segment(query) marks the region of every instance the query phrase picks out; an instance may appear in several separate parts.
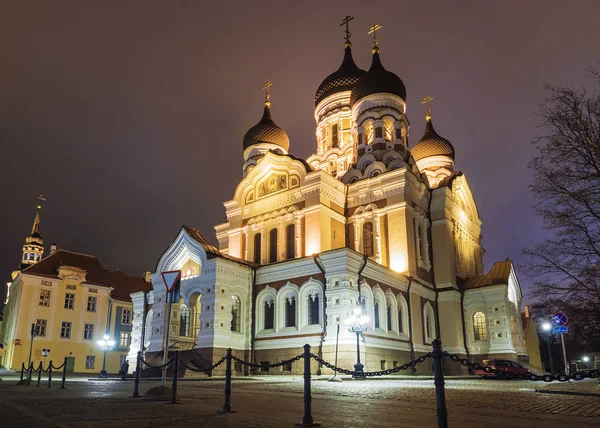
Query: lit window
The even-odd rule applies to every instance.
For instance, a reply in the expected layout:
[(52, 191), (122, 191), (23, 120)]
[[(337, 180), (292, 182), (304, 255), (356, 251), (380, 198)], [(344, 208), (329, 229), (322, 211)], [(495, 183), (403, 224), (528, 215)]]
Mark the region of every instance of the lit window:
[(39, 254), (37, 254), (36, 259), (36, 261), (40, 261), (41, 257), (41, 255)]
[(43, 319), (37, 319), (35, 327), (35, 335), (38, 336), (46, 336), (47, 320)]
[(473, 316), (473, 322), (474, 340), (487, 340), (487, 330), (486, 317), (483, 312), (476, 312)]
[(368, 256), (374, 256), (373, 239), (373, 224), (370, 222), (366, 222), (363, 226), (363, 253)]
[(85, 368), (88, 369), (94, 369), (95, 363), (95, 356), (86, 356), (86, 363)]
[(87, 305), (87, 311), (90, 312), (96, 312), (96, 308), (97, 298), (94, 296), (88, 296)]
[(340, 147), (339, 146), (338, 125), (339, 124), (333, 124), (331, 128), (332, 146), (334, 148)]
[(42, 289), (40, 292), (39, 305), (40, 306), (48, 307), (50, 306), (50, 302), (51, 290)]
[(62, 322), (61, 329), (61, 333), (60, 337), (63, 338), (69, 338), (71, 337), (71, 333), (72, 323), (70, 322)]
[(23, 258), (24, 261), (27, 261), (27, 253), (24, 253)]
[(64, 308), (67, 309), (73, 309), (74, 307), (74, 301), (75, 295), (70, 293), (66, 293), (65, 298)]
[(121, 319), (121, 324), (124, 325), (129, 325), (131, 324), (132, 314), (132, 310), (130, 309), (124, 309), (122, 310)]
[(186, 304), (182, 304), (180, 307), (180, 323), (179, 336), (183, 336), (185, 337), (189, 336), (190, 328), (190, 324), (189, 309)]
[(119, 348), (123, 349), (127, 349), (130, 347), (131, 339), (131, 334), (128, 332), (120, 332)]
[(35, 255), (34, 253), (30, 253), (29, 258), (30, 261), (34, 261), (35, 259)]
[(241, 327), (240, 323), (241, 319), (241, 303), (239, 297), (234, 295), (232, 298), (232, 306), (231, 315), (232, 313), (231, 331), (236, 332), (241, 332)]
[(94, 330), (94, 324), (85, 324), (84, 331), (84, 339), (87, 340), (93, 340)]

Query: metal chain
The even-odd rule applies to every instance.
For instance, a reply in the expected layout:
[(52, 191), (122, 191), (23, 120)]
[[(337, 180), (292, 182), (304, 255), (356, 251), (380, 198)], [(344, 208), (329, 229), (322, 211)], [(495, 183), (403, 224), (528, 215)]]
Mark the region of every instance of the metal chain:
[(239, 358), (232, 355), (232, 359), (238, 362), (243, 365), (248, 366), (252, 368), (272, 368), (281, 367), (290, 364), (303, 358), (304, 357), (303, 353), (293, 357), (293, 358), (276, 363), (266, 365), (247, 362)]
[(355, 376), (356, 375), (363, 375), (369, 377), (388, 375), (394, 374), (412, 367), (414, 367), (432, 357), (432, 353), (427, 353), (420, 357), (416, 358), (416, 359), (391, 369), (374, 372), (358, 372), (341, 368), (334, 365), (324, 360), (315, 354), (311, 354), (311, 358), (315, 359), (318, 362), (326, 367), (339, 373)]
[(52, 368), (55, 370), (59, 370), (63, 368), (65, 364), (65, 363), (64, 361), (62, 365), (61, 363), (61, 365), (57, 367), (52, 364)]
[(209, 367), (204, 369), (200, 369), (199, 367), (194, 367), (189, 364), (196, 364), (191, 362), (187, 363), (181, 359), (181, 357), (180, 356), (179, 361), (188, 369), (194, 372), (207, 372), (212, 370), (220, 365), (226, 360), (226, 356), (224, 356), (217, 362)]
[(144, 360), (145, 359), (140, 358), (140, 361), (145, 365), (151, 368), (157, 369), (161, 369), (171, 364), (174, 360), (174, 358), (173, 358), (166, 363), (165, 364), (156, 366), (151, 364)]
[[(579, 371), (569, 376), (565, 374), (561, 374), (555, 375), (551, 374), (545, 375), (539, 375), (531, 374), (526, 377), (528, 380), (535, 381), (540, 381), (551, 382), (555, 380), (562, 381), (568, 381), (569, 379), (578, 380), (582, 380), (586, 378), (596, 378), (600, 377), (600, 370), (595, 370), (583, 371)], [(475, 362), (471, 362), (466, 358), (462, 358), (456, 354), (451, 354), (446, 351), (442, 352), (442, 356), (450, 358), (453, 362), (457, 362), (464, 366), (469, 367), (475, 370), (481, 370), (487, 373), (491, 373), (502, 376), (510, 376), (509, 372), (502, 370), (494, 369), (491, 367), (482, 365)]]

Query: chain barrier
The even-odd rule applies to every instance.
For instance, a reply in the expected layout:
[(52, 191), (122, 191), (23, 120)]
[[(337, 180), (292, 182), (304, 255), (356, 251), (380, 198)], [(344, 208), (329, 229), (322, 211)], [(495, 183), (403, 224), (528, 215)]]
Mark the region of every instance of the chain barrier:
[(200, 369), (198, 366), (194, 367), (189, 364), (191, 364), (195, 365), (196, 364), (191, 361), (187, 363), (184, 361), (179, 357), (179, 361), (188, 369), (194, 372), (206, 372), (210, 371), (214, 369), (220, 365), (226, 360), (226, 356), (224, 356), (217, 362), (209, 367), (204, 369)]
[(172, 359), (165, 363), (166, 364), (158, 365), (154, 365), (149, 363), (143, 359), (141, 359), (141, 363), (142, 363), (147, 366), (154, 369), (161, 369), (170, 365), (174, 360), (174, 358), (172, 358)]
[(53, 366), (55, 365), (51, 364), (53, 370), (58, 370), (62, 369), (65, 365), (65, 362), (62, 362), (64, 363), (59, 366)]
[[(553, 374), (537, 375), (532, 373), (521, 378), (533, 381), (540, 381), (551, 382), (555, 380), (561, 381), (576, 380), (582, 380), (586, 378), (596, 378), (600, 377), (600, 370), (591, 370), (587, 371), (579, 371), (570, 375), (562, 374)], [(450, 358), (453, 362), (457, 362), (464, 366), (471, 368), (474, 370), (479, 370), (496, 375), (509, 377), (511, 376), (509, 372), (502, 370), (494, 369), (491, 367), (480, 364), (476, 362), (470, 362), (467, 358), (462, 358), (456, 354), (451, 354), (445, 351), (444, 351), (441, 356)]]
[(250, 363), (232, 355), (232, 359), (241, 364), (253, 368), (275, 368), (285, 366), (290, 364), (303, 358), (304, 357), (303, 353), (293, 357), (293, 358), (275, 363), (266, 365), (264, 364), (260, 364)]
[(318, 362), (326, 367), (339, 373), (354, 376), (359, 375), (363, 375), (369, 377), (381, 376), (386, 375), (390, 375), (414, 367), (432, 357), (432, 353), (427, 353), (422, 356), (394, 368), (375, 372), (358, 372), (351, 370), (341, 368), (334, 365), (324, 360), (315, 354), (311, 354), (311, 358), (315, 359)]

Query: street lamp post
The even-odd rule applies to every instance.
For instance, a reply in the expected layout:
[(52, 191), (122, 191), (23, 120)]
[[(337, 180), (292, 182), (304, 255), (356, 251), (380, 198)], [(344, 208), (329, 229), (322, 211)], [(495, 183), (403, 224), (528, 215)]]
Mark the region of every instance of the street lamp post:
[(554, 335), (552, 331), (552, 326), (550, 323), (546, 322), (542, 325), (543, 330), (547, 332), (547, 342), (549, 357), (550, 365), (550, 369), (551, 373), (554, 373), (554, 367), (551, 349), (551, 343), (550, 341), (554, 339)]
[(99, 347), (103, 352), (103, 366), (99, 378), (107, 378), (106, 365), (106, 357), (107, 351), (111, 350), (115, 344), (108, 334), (105, 334), (102, 339), (97, 342)]
[(357, 346), (357, 362), (354, 367), (355, 369), (355, 375), (352, 377), (356, 380), (367, 380), (363, 370), (364, 366), (360, 361), (360, 335), (366, 331), (367, 331), (367, 325), (369, 318), (365, 315), (364, 302), (364, 298), (362, 301), (359, 296), (359, 301), (356, 307), (355, 307), (351, 316), (344, 321), (348, 327), (348, 331), (356, 334)]

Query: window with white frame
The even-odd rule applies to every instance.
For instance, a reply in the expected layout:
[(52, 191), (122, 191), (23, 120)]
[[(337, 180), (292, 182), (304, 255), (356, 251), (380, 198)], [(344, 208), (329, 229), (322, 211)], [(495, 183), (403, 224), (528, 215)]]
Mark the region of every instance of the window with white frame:
[(66, 293), (65, 295), (65, 299), (64, 308), (67, 309), (74, 309), (74, 302), (75, 294), (70, 293)]
[(319, 296), (320, 295), (316, 294), (308, 297), (308, 324), (313, 325), (320, 324), (320, 313)]
[(263, 327), (265, 330), (270, 329), (274, 329), (275, 309), (275, 303), (273, 299), (265, 299), (263, 304), (264, 316), (264, 322)]
[(190, 314), (188, 306), (184, 304), (180, 304), (180, 317), (179, 336), (188, 337), (190, 333)]
[(72, 323), (70, 322), (62, 322), (61, 327), (61, 332), (60, 337), (63, 338), (69, 338), (71, 337), (71, 333)]
[(131, 334), (128, 332), (120, 332), (119, 348), (123, 349), (127, 349), (130, 347), (131, 341)]
[(51, 290), (42, 289), (40, 292), (39, 305), (39, 306), (48, 307), (50, 306), (50, 304)]
[(405, 299), (401, 294), (397, 298), (398, 303), (397, 307), (398, 313), (398, 329), (399, 333), (408, 334), (408, 319), (409, 315), (408, 310), (408, 306)]
[(373, 222), (367, 222), (363, 224), (363, 254), (364, 254), (370, 257), (374, 255), (373, 229)]
[(296, 327), (296, 298), (291, 296), (285, 299), (285, 327)]
[(425, 341), (429, 343), (436, 337), (435, 331), (435, 317), (433, 309), (428, 301), (423, 307), (424, 317), (424, 323)]
[(38, 336), (46, 336), (47, 320), (43, 319), (37, 319), (35, 327), (35, 335)]
[(129, 325), (131, 324), (132, 316), (132, 309), (122, 309), (121, 318), (121, 324), (124, 325)]
[(97, 297), (93, 296), (88, 296), (87, 303), (87, 311), (90, 312), (96, 312)]
[(95, 363), (95, 356), (86, 356), (86, 361), (85, 368), (88, 369), (94, 369)]
[(93, 340), (94, 332), (94, 324), (85, 324), (84, 329), (84, 339), (87, 340)]
[(233, 294), (232, 299), (232, 306), (231, 313), (232, 317), (231, 326), (231, 331), (236, 332), (241, 332), (241, 302), (239, 297)]
[(486, 317), (484, 313), (480, 311), (474, 313), (472, 318), (473, 320), (473, 324), (474, 340), (487, 340), (488, 336), (487, 331), (487, 326)]
[(374, 307), (374, 325), (376, 329), (379, 328), (380, 328), (380, 305), (378, 301), (376, 301)]

